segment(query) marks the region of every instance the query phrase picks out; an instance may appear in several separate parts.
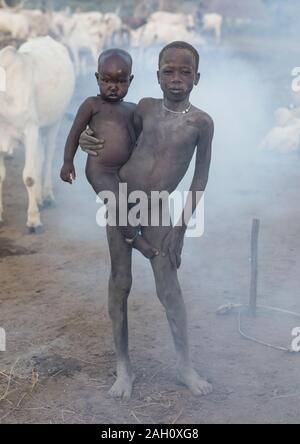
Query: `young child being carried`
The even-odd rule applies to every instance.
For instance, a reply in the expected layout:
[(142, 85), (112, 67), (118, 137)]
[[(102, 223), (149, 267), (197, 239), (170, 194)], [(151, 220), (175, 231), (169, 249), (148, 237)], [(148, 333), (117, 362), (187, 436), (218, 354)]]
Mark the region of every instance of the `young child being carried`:
[[(79, 143), (80, 134), (88, 127), (93, 131), (94, 135), (105, 140), (105, 147), (100, 156), (88, 156), (86, 167), (86, 176), (97, 195), (102, 191), (112, 191), (116, 198), (116, 216), (119, 212), (118, 202), (120, 179), (117, 172), (129, 158), (136, 141), (136, 136), (134, 126), (134, 113), (136, 105), (122, 100), (127, 94), (130, 84), (133, 78), (132, 71), (132, 59), (129, 53), (120, 49), (111, 49), (103, 52), (100, 56), (98, 62), (98, 71), (95, 75), (100, 89), (100, 95), (87, 98), (79, 108), (66, 142), (64, 154), (64, 162), (60, 175), (62, 180), (71, 184), (75, 177), (74, 159)], [(143, 255), (149, 259), (160, 253), (152, 247), (139, 232), (139, 227), (127, 226), (120, 227), (127, 243), (140, 251)]]

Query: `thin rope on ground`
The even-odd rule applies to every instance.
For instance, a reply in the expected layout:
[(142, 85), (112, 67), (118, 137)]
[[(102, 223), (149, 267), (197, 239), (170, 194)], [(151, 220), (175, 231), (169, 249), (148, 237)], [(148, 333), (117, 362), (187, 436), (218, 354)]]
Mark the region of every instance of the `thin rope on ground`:
[[(241, 324), (241, 320), (242, 308), (249, 306), (243, 304), (237, 304), (229, 303), (221, 306), (217, 309), (217, 314), (225, 314), (232, 310), (232, 309), (239, 308), (238, 315), (238, 331), (240, 335), (246, 339), (264, 346), (274, 349), (282, 351), (289, 352), (294, 351), (290, 348), (279, 346), (262, 341), (256, 338), (246, 334), (242, 329)], [(257, 308), (261, 308), (278, 312), (298, 317), (300, 318), (300, 313), (295, 312), (283, 309), (276, 307), (265, 305), (257, 305)]]
[(242, 331), (241, 326), (241, 312), (242, 310), (240, 308), (238, 315), (238, 330), (241, 336), (251, 341), (265, 346), (271, 348), (283, 351), (289, 351), (289, 349), (288, 348), (275, 345), (265, 342), (253, 337), (248, 335)]

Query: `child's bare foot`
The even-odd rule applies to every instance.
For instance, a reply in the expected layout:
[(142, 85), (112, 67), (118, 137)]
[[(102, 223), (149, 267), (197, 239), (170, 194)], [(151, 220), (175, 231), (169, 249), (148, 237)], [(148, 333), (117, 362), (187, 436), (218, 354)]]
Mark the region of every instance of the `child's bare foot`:
[(183, 384), (189, 388), (193, 395), (198, 396), (206, 395), (212, 392), (212, 385), (206, 381), (202, 379), (198, 374), (192, 367), (189, 366), (178, 369), (177, 376), (178, 380)]
[(139, 235), (134, 239), (132, 246), (143, 254), (146, 258), (151, 259), (154, 257), (159, 255), (159, 251), (155, 248), (152, 247), (143, 236)]
[(135, 377), (134, 373), (125, 369), (124, 369), (119, 372), (117, 379), (109, 391), (109, 395), (110, 395), (115, 398), (128, 399), (132, 398), (131, 397), (132, 390)]

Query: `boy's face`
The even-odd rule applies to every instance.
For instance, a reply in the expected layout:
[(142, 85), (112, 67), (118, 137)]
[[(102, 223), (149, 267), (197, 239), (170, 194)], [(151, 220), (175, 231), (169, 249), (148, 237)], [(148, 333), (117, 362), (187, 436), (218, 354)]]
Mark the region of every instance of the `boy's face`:
[(113, 56), (103, 60), (98, 68), (98, 72), (95, 73), (98, 85), (99, 85), (100, 93), (104, 100), (112, 102), (116, 102), (119, 101), (125, 97), (128, 91), (131, 82), (133, 78), (131, 74), (131, 68), (129, 64), (126, 59), (118, 56)]
[(172, 101), (181, 101), (188, 97), (194, 86), (198, 84), (200, 76), (200, 74), (196, 72), (196, 62), (193, 53), (187, 49), (169, 48), (163, 54), (157, 75), (160, 86), (164, 94), (164, 97)]

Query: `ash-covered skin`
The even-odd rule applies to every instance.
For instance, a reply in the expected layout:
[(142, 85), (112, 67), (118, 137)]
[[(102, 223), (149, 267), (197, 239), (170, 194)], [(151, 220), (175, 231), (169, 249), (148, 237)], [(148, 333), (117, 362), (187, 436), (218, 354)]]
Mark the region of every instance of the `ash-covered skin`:
[[(106, 51), (99, 56), (98, 70), (95, 74), (100, 92), (98, 96), (90, 97), (80, 106), (66, 142), (63, 167), (60, 175), (62, 180), (71, 184), (76, 175), (74, 164), (74, 157), (78, 147), (80, 134), (88, 125), (96, 137), (103, 137), (106, 141), (106, 149), (102, 151), (100, 156), (88, 156), (86, 167), (86, 175), (88, 180), (97, 194), (108, 190), (114, 193), (118, 204), (119, 182), (118, 170), (129, 158), (136, 139), (133, 123), (135, 104), (123, 101), (127, 93), (133, 77), (131, 73), (132, 67), (131, 55), (122, 50), (115, 49)], [(129, 240), (134, 239), (132, 245), (148, 258), (158, 254), (157, 250), (151, 247), (145, 239), (139, 234), (136, 227), (122, 227), (124, 238)], [(107, 209), (118, 214), (119, 207)]]
[[(211, 117), (203, 111), (192, 106), (187, 114), (175, 114), (167, 110), (182, 111), (188, 108), (190, 93), (199, 80), (198, 65), (194, 50), (183, 42), (175, 42), (163, 50), (157, 75), (164, 99), (145, 98), (140, 101), (134, 113), (135, 132), (140, 135), (129, 159), (119, 172), (120, 179), (128, 184), (128, 191), (143, 190), (149, 195), (153, 190), (173, 192), (186, 172), (197, 147), (195, 170), (190, 191), (204, 191), (207, 183), (211, 156), (211, 147), (214, 126)], [(143, 236), (162, 253), (151, 260), (156, 285), (157, 295), (164, 307), (171, 330), (177, 355), (178, 377), (195, 395), (204, 395), (210, 393), (212, 389), (211, 385), (202, 379), (192, 367), (189, 352), (187, 332), (186, 312), (176, 271), (181, 262), (181, 254), (186, 226), (161, 227), (143, 227)], [(134, 377), (128, 352), (127, 299), (131, 286), (131, 249), (124, 245), (119, 227), (107, 227), (107, 231), (112, 267), (109, 286), (109, 310), (112, 321), (117, 358), (117, 380), (111, 390), (113, 396), (128, 398), (131, 394)], [(105, 136), (101, 142), (91, 134), (83, 133), (80, 139), (80, 144), (83, 149), (96, 155), (99, 150), (106, 147)], [(197, 204), (194, 192), (192, 202), (193, 212)]]

